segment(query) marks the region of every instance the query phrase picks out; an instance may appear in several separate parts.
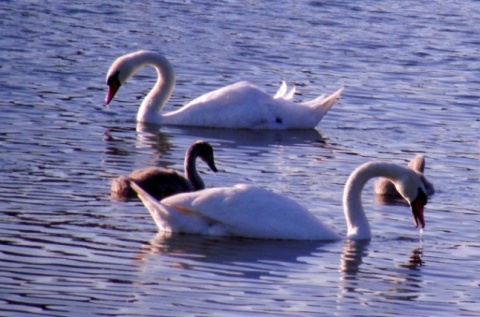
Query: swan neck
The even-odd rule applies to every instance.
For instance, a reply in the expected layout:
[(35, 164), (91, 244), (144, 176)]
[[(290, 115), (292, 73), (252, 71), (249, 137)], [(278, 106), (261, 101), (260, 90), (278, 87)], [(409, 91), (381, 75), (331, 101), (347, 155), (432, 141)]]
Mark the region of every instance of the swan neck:
[(371, 162), (362, 165), (351, 174), (345, 186), (343, 200), (344, 211), (348, 230), (347, 237), (356, 240), (371, 239), (371, 232), (369, 223), (364, 211), (361, 198), (362, 191), (366, 183), (371, 179), (375, 177), (384, 177), (394, 181), (402, 177), (404, 170), (405, 169), (394, 164), (378, 162)]
[(196, 160), (198, 156), (198, 151), (194, 148), (190, 148), (187, 152), (184, 163), (184, 167), (185, 175), (186, 178), (190, 183), (194, 189), (195, 190), (200, 190), (205, 188), (204, 182), (203, 181), (197, 171), (196, 166)]
[(150, 52), (146, 52), (139, 56), (138, 65), (137, 69), (150, 65), (156, 69), (157, 75), (157, 80), (154, 86), (147, 95), (143, 101), (137, 114), (137, 121), (142, 122), (151, 122), (160, 123), (161, 114), (160, 113), (162, 107), (166, 104), (173, 92), (175, 85), (175, 73), (173, 68), (169, 61), (164, 56)]

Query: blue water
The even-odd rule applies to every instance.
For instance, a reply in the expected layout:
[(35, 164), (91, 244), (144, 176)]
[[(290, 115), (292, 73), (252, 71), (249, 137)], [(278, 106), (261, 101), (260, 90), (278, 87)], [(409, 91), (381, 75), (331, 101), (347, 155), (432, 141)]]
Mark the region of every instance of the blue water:
[[(4, 316), (472, 316), (480, 314), (480, 245), (479, 241), (480, 115), (480, 42), (476, 28), (480, 23), (480, 4), (474, 1), (326, 1), (190, 1), (179, 2), (91, 1), (76, 3), (53, 1), (5, 1), (0, 3), (0, 106), (0, 310)], [(238, 183), (253, 183), (294, 198), (343, 235), (346, 231), (341, 204), (343, 186), (350, 172), (364, 161), (380, 159), (405, 164), (418, 152), (426, 156), (426, 174), (437, 190), (425, 208), (426, 228), (422, 236), (413, 226), (408, 207), (400, 204), (383, 204), (376, 199), (369, 184), (363, 196), (374, 238), (368, 243), (341, 241), (335, 243), (228, 240), (183, 236), (164, 237), (158, 231), (141, 202), (120, 202), (110, 199), (110, 179), (134, 169), (153, 165), (182, 169), (185, 149), (198, 138), (213, 144), (219, 173), (213, 174), (203, 163), (198, 166), (207, 186), (226, 186)], [(165, 110), (174, 109), (203, 93), (240, 80), (249, 80), (273, 95), (282, 80), (297, 87), (296, 100), (308, 100), (346, 86), (341, 99), (313, 131), (226, 131), (159, 126), (137, 127), (134, 118), (138, 105), (155, 81), (155, 71), (146, 68), (123, 87), (109, 108), (102, 106), (106, 91), (105, 74), (117, 56), (140, 49), (151, 49), (167, 55), (177, 71), (177, 87)], [(115, 140), (103, 139), (108, 130)]]

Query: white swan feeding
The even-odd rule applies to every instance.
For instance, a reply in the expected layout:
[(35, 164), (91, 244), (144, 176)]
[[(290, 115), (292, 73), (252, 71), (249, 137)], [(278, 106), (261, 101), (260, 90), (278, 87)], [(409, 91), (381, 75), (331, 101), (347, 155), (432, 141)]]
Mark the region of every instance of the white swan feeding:
[[(301, 205), (285, 196), (257, 187), (249, 185), (236, 185), (232, 187), (212, 188), (194, 192), (175, 195), (158, 202), (141, 188), (132, 182), (132, 187), (137, 193), (145, 206), (149, 211), (159, 229), (165, 232), (253, 238), (270, 239), (317, 240), (335, 240), (340, 239), (339, 235), (327, 226)], [(358, 167), (350, 176), (345, 186), (343, 198), (343, 206), (348, 229), (347, 238), (355, 240), (371, 239), (371, 233), (370, 227), (361, 202), (361, 193), (366, 182), (373, 177), (383, 176), (393, 181), (398, 191), (410, 204), (415, 225), (423, 228), (425, 224), (423, 209), (427, 201), (424, 184), (418, 174), (411, 170), (391, 163), (369, 162)]]
[(158, 78), (156, 83), (141, 104), (136, 117), (137, 121), (159, 124), (205, 127), (229, 128), (264, 129), (310, 129), (315, 127), (330, 109), (341, 94), (343, 87), (329, 96), (322, 95), (311, 101), (300, 103), (293, 103), (295, 89), (288, 91), (284, 81), (275, 96), (271, 96), (249, 82), (239, 82), (219, 89), (198, 97), (179, 109), (161, 115), (160, 110), (168, 101), (174, 89), (175, 83), (175, 74), (172, 66), (165, 57), (157, 53), (149, 51), (139, 51), (130, 54), (124, 55), (115, 60), (108, 71), (106, 79), (108, 91), (105, 101), (107, 105), (111, 102), (120, 87), (141, 68), (150, 65), (157, 70)]
[(184, 165), (185, 177), (179, 174), (175, 170), (156, 167), (151, 167), (135, 170), (127, 176), (121, 176), (112, 180), (111, 189), (112, 197), (119, 200), (127, 200), (138, 196), (130, 185), (130, 180), (135, 182), (151, 195), (157, 199), (162, 199), (179, 193), (188, 192), (204, 189), (205, 187), (204, 183), (196, 169), (196, 159), (199, 158), (207, 164), (212, 171), (217, 172), (217, 169), (215, 165), (213, 149), (209, 143), (204, 141), (197, 141), (190, 146), (185, 155)]
[[(424, 175), (425, 162), (425, 158), (423, 154), (418, 154), (408, 163), (408, 168), (418, 173), (424, 183), (426, 191), (427, 196), (431, 196), (436, 192), (432, 183), (428, 181)], [(401, 196), (396, 189), (393, 183), (389, 180), (385, 178), (381, 177), (375, 182), (374, 187), (375, 194), (387, 196), (396, 197), (400, 198)]]

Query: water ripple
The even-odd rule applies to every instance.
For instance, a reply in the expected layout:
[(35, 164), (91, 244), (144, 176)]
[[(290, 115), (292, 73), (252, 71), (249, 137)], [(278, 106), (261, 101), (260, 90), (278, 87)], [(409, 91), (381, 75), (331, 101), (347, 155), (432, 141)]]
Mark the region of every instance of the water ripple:
[[(480, 45), (471, 26), (479, 23), (480, 11), (476, 2), (361, 2), (336, 1), (274, 2), (229, 1), (216, 5), (203, 1), (131, 3), (123, 0), (114, 4), (5, 1), (0, 4), (2, 34), (0, 60), (0, 97), (2, 101), (0, 169), (0, 301), (4, 315), (14, 316), (268, 316), (369, 315), (450, 316), (479, 314), (478, 224), (479, 142), (478, 53)], [(417, 153), (426, 154), (426, 174), (438, 190), (425, 209), (427, 226), (422, 237), (412, 226), (408, 207), (401, 202), (387, 203), (375, 199), (371, 184), (367, 184), (363, 197), (374, 237), (370, 243), (349, 242), (323, 243), (221, 239), (157, 234), (157, 229), (140, 201), (112, 202), (109, 191), (110, 179), (144, 166), (161, 166), (182, 170), (185, 149), (198, 138), (212, 143), (220, 173), (211, 173), (205, 165), (198, 168), (208, 187), (250, 182), (294, 198), (342, 235), (346, 232), (341, 204), (343, 187), (349, 173), (359, 164), (375, 158), (405, 165)], [(139, 49), (152, 49), (166, 54), (177, 71), (177, 87), (165, 110), (171, 110), (208, 91), (239, 80), (250, 80), (273, 95), (282, 79), (297, 87), (295, 99), (302, 102), (345, 85), (341, 99), (314, 131), (232, 131), (136, 125), (134, 116), (141, 99), (155, 82), (155, 70), (145, 69), (127, 83), (109, 108), (103, 107), (105, 71), (117, 55)]]

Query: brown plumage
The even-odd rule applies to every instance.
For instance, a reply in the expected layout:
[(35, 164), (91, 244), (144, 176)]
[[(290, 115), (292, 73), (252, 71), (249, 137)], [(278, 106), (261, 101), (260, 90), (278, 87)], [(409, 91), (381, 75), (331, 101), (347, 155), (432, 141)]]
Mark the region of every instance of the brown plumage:
[(206, 188), (200, 176), (196, 170), (196, 161), (197, 157), (206, 163), (212, 171), (217, 172), (214, 160), (213, 149), (210, 144), (204, 141), (197, 141), (189, 147), (186, 153), (184, 164), (185, 176), (179, 175), (175, 170), (156, 167), (151, 167), (135, 170), (127, 176), (121, 176), (112, 180), (111, 189), (112, 197), (119, 200), (126, 200), (137, 197), (137, 195), (130, 186), (130, 180), (132, 180), (154, 197), (159, 200), (172, 195), (184, 192), (189, 192)]
[[(435, 191), (433, 184), (428, 181), (423, 174), (425, 166), (425, 158), (422, 154), (418, 154), (408, 163), (408, 168), (415, 171), (420, 175), (423, 182), (426, 190), (426, 194), (429, 196), (434, 195)], [(394, 197), (401, 197), (394, 185), (391, 181), (385, 178), (380, 178), (375, 182), (374, 189), (376, 194)]]

